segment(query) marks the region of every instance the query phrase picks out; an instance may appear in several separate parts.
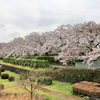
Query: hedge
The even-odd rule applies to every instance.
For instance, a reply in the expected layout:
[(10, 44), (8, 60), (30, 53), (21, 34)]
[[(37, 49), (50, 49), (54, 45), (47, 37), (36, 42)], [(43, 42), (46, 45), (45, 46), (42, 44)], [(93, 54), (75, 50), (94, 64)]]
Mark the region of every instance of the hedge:
[(40, 67), (44, 68), (49, 66), (49, 61), (47, 60), (35, 60), (32, 62), (37, 63), (37, 66)]
[(7, 58), (6, 58), (3, 60), (4, 62), (15, 63), (15, 62), (17, 58), (9, 57)]
[(61, 72), (55, 77), (55, 79), (64, 81), (72, 83), (75, 83), (83, 81), (95, 82), (100, 83), (100, 70), (77, 70), (75, 71), (74, 69), (73, 71)]
[(48, 59), (49, 62), (52, 63), (59, 63), (59, 60), (56, 61), (54, 58), (56, 56), (49, 56)]
[(15, 64), (20, 65), (22, 64), (23, 59), (18, 59), (20, 60), (16, 60), (15, 63)]
[(58, 59), (57, 61), (53, 58), (56, 56), (38, 56), (37, 59), (42, 60), (47, 60), (51, 63), (59, 63)]
[(26, 56), (25, 59), (34, 59), (36, 57), (34, 56)]
[(48, 56), (38, 56), (37, 59), (40, 60), (48, 60)]
[(0, 56), (0, 60), (3, 60), (4, 59), (3, 56)]
[(34, 68), (40, 67), (44, 68), (49, 66), (49, 61), (47, 60), (36, 60), (32, 61), (32, 59), (21, 59), (17, 60), (17, 58), (15, 58), (9, 57), (5, 59), (2, 61), (15, 64), (25, 66), (36, 67)]
[(23, 61), (22, 59), (21, 65), (28, 66), (30, 66), (32, 59), (24, 59)]
[(39, 73), (41, 72), (36, 72), (36, 74), (33, 74), (37, 77), (44, 76), (48, 76), (52, 78), (54, 80), (59, 80), (57, 81), (72, 83), (72, 84), (75, 83), (83, 81), (87, 81), (92, 82), (100, 83), (100, 70), (95, 70), (87, 69), (83, 69), (73, 68), (75, 69), (71, 68), (66, 68), (68, 69), (62, 68), (64, 69), (60, 70), (55, 71), (57, 70), (51, 71), (46, 71)]

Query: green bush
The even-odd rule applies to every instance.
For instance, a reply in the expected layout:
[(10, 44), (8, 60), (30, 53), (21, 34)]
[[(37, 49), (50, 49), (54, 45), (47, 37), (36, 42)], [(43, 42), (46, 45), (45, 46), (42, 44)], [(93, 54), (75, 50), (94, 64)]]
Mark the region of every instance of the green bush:
[(52, 63), (56, 62), (54, 58), (54, 56), (49, 56), (48, 59), (49, 62)]
[(44, 68), (49, 66), (49, 61), (47, 60), (35, 60), (32, 62), (37, 63), (37, 66), (40, 67)]
[(33, 67), (36, 68), (38, 68), (38, 64), (36, 63), (34, 63)]
[(4, 67), (0, 67), (0, 71), (3, 72), (5, 71), (5, 68)]
[(8, 79), (9, 75), (10, 74), (4, 73), (2, 75), (1, 73), (1, 78), (4, 79)]
[(55, 66), (53, 66), (53, 70), (56, 70), (58, 68)]
[(14, 64), (15, 64), (15, 62), (17, 58), (9, 57), (6, 58), (2, 61), (7, 62)]
[(38, 56), (37, 59), (40, 60), (48, 60), (48, 56)]
[(14, 81), (15, 79), (15, 77), (13, 76), (9, 76), (8, 79), (10, 81)]
[(32, 59), (26, 59), (23, 61), (26, 66), (30, 66), (32, 61)]
[(22, 80), (26, 80), (28, 78), (28, 74), (26, 73), (21, 73), (20, 76), (21, 81)]
[(9, 58), (9, 63), (15, 64), (15, 60), (16, 62), (17, 58), (11, 58), (10, 60)]
[(0, 90), (4, 89), (4, 85), (2, 84), (0, 84)]
[(36, 57), (34, 56), (26, 56), (25, 59), (34, 59)]
[(3, 56), (0, 56), (0, 60), (3, 60), (4, 59)]
[(22, 64), (23, 59), (18, 59), (20, 60), (16, 60), (15, 63), (15, 64), (20, 65)]
[(86, 70), (78, 69), (80, 70), (75, 69), (77, 70), (63, 71), (65, 72), (61, 71), (63, 72), (58, 72), (58, 75), (56, 75), (55, 79), (61, 81), (70, 82), (71, 83), (75, 83), (83, 81), (88, 81), (100, 83), (100, 70), (94, 70), (84, 69)]
[(47, 60), (51, 63), (59, 63), (59, 60), (56, 61), (54, 58), (56, 56), (38, 56), (37, 59), (40, 60)]
[(40, 84), (48, 85), (52, 84), (52, 79), (49, 77), (40, 77), (37, 79), (37, 83)]
[(100, 83), (100, 70), (96, 69), (98, 70), (86, 69), (72, 68), (64, 68), (60, 70), (48, 71), (37, 72), (33, 74), (37, 77), (43, 76), (47, 76), (50, 77), (54, 80), (57, 80), (63, 82), (68, 82), (73, 84), (74, 83), (80, 82), (83, 81), (88, 81), (93, 82)]

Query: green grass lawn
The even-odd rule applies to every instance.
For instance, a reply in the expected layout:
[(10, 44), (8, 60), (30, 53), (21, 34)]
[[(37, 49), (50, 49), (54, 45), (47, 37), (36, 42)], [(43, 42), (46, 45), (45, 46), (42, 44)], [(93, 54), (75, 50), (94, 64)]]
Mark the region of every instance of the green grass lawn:
[(73, 95), (71, 94), (72, 88), (72, 84), (68, 83), (61, 82), (57, 81), (53, 81), (53, 83), (52, 84), (47, 86), (48, 85), (44, 86), (41, 86), (47, 89), (55, 91), (61, 93), (69, 95)]
[[(0, 84), (3, 84), (4, 86), (4, 90), (2, 90), (3, 92), (8, 93), (26, 93), (27, 92), (23, 87), (19, 87), (22, 86), (14, 81), (11, 82), (7, 79), (1, 79), (1, 76), (0, 78)], [(41, 92), (43, 91), (35, 90), (35, 92), (33, 92), (44, 97), (45, 98), (49, 98), (49, 100), (63, 100), (65, 99), (61, 99), (55, 96), (51, 95), (47, 93)], [(8, 71), (4, 70), (6, 71), (1, 73), (2, 74), (3, 73), (7, 73), (11, 76), (13, 76), (17, 78), (21, 77), (20, 76), (20, 75), (13, 72)], [(30, 90), (30, 89), (28, 86), (27, 88)]]
[[(40, 85), (41, 87), (54, 91), (65, 94), (70, 95), (74, 95), (71, 93), (72, 89), (72, 84), (63, 82), (55, 81), (53, 80), (51, 85)], [(34, 82), (32, 83), (37, 84), (37, 80)]]
[(10, 71), (5, 70), (4, 72), (0, 72), (2, 73), (0, 74), (5, 73), (9, 74), (9, 76), (13, 76), (17, 78), (20, 78), (20, 75)]
[[(4, 90), (2, 90), (3, 92), (10, 93), (18, 93), (19, 91), (22, 92), (26, 92), (21, 88), (16, 86), (19, 86), (17, 85), (19, 84), (14, 81), (10, 81), (7, 79), (1, 79), (1, 76), (0, 78), (0, 84), (3, 84), (4, 86)], [(7, 71), (6, 70), (0, 74), (5, 73), (9, 74), (9, 76), (13, 76), (17, 78), (21, 77), (20, 76), (20, 75), (13, 72)]]
[[(1, 76), (0, 78), (0, 84), (3, 84), (4, 86), (4, 90), (2, 90), (3, 92), (10, 93), (25, 93), (28, 92), (24, 89), (26, 88), (23, 88), (23, 86), (21, 84), (14, 81), (11, 82), (7, 79), (1, 79)], [(55, 91), (61, 93), (68, 95), (72, 95), (73, 96), (71, 93), (72, 89), (72, 84), (68, 83), (61, 82), (57, 81), (52, 81), (54, 82), (50, 85), (45, 85), (47, 86), (43, 85), (39, 85), (47, 89)], [(59, 98), (50, 94), (42, 92), (43, 91), (35, 90), (35, 92), (33, 93), (35, 93), (42, 96), (46, 98), (49, 98), (49, 100), (65, 100), (60, 98)], [(8, 76), (13, 76), (17, 78), (20, 78), (20, 75), (13, 72), (8, 71), (4, 70), (6, 71), (1, 73), (7, 73), (10, 75)], [(30, 87), (26, 87), (29, 89), (30, 91)], [(36, 84), (36, 80), (34, 83)]]

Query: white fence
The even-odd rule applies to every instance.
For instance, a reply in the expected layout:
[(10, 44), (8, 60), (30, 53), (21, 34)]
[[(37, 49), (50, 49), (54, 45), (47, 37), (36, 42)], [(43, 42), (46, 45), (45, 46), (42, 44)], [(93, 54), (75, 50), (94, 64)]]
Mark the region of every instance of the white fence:
[(90, 64), (86, 62), (82, 63), (84, 62), (76, 62), (75, 65), (76, 68), (84, 68), (89, 69), (93, 68), (97, 69), (100, 68), (100, 61), (93, 61), (93, 64)]

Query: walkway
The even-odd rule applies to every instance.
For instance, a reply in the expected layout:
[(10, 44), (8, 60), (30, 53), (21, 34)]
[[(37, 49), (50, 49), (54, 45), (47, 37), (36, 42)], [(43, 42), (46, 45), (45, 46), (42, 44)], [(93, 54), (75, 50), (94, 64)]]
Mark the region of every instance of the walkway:
[[(61, 93), (50, 90), (49, 90), (38, 85), (37, 88), (35, 84), (33, 84), (33, 88), (36, 87), (36, 89), (37, 89), (43, 92), (48, 93), (57, 97), (62, 98), (66, 100), (84, 100), (84, 99), (74, 96), (68, 95)], [(24, 82), (18, 79), (16, 79), (16, 82), (20, 83), (20, 84)], [(24, 81), (25, 86), (30, 86), (28, 85), (31, 83), (27, 82)], [(67, 90), (66, 89), (66, 91), (67, 91)]]

